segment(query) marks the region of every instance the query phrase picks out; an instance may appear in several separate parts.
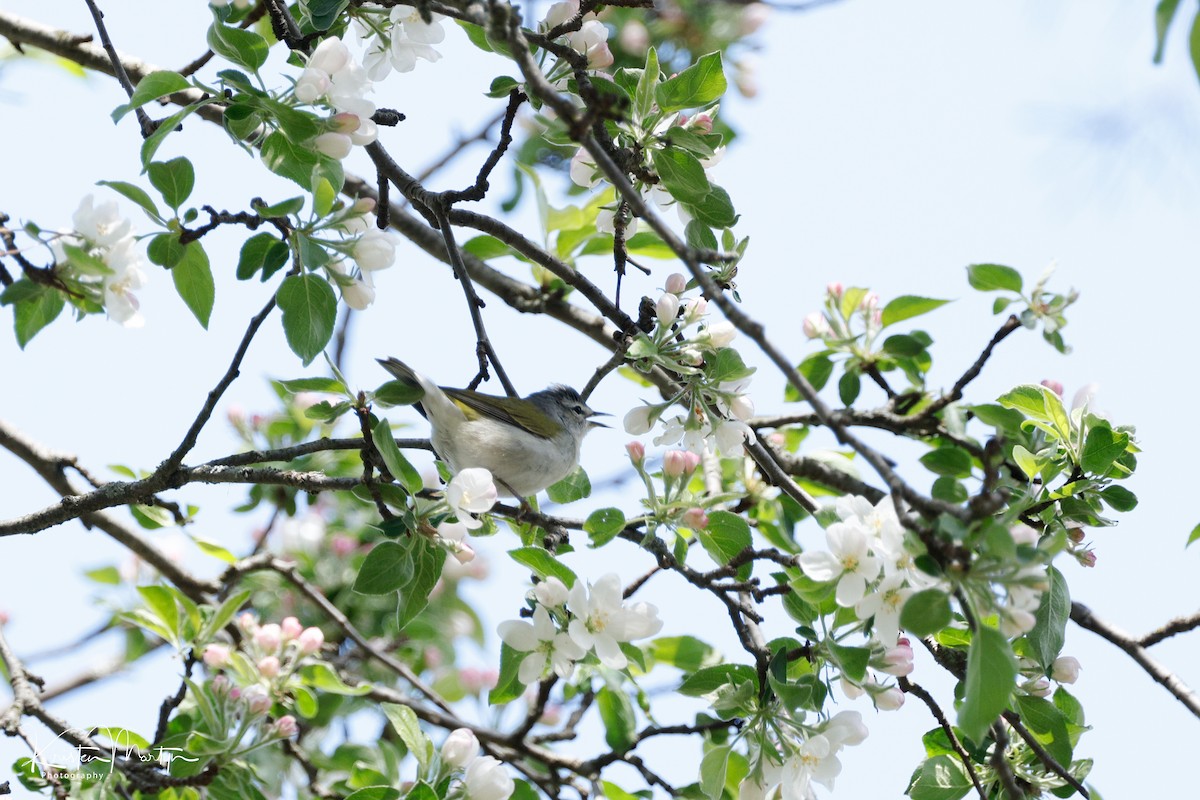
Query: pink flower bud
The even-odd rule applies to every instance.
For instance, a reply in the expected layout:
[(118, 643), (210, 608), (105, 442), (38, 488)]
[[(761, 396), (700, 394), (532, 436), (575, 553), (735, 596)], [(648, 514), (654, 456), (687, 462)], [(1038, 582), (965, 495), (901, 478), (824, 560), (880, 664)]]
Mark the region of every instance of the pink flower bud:
[(283, 620), (280, 627), (283, 641), (289, 641), (298, 637), (304, 628), (295, 616), (289, 616)]
[(262, 650), (269, 653), (277, 651), (282, 643), (282, 631), (280, 625), (274, 623), (270, 623), (260, 627), (254, 634), (254, 643)]
[(636, 441), (626, 443), (625, 448), (629, 456), (631, 463), (635, 465), (639, 465), (644, 462), (645, 454), (645, 449), (643, 443)]
[(696, 507), (691, 508), (684, 512), (682, 519), (685, 526), (692, 530), (703, 530), (709, 525), (709, 519), (704, 509)]
[(1046, 697), (1051, 694), (1052, 688), (1050, 683), (1046, 678), (1042, 677), (1032, 681), (1028, 681), (1023, 687), (1028, 694), (1035, 697)]
[(498, 671), (491, 669), (463, 668), (459, 673), (459, 681), (464, 690), (472, 694), (477, 694), (495, 687), (498, 682)]
[(1081, 669), (1081, 665), (1077, 658), (1070, 656), (1061, 656), (1052, 663), (1051, 677), (1060, 684), (1074, 684), (1078, 678)]
[(824, 316), (821, 312), (812, 312), (805, 317), (802, 323), (802, 330), (805, 336), (810, 339), (822, 338), (830, 334), (831, 330)]
[(266, 689), (262, 686), (257, 684), (249, 687), (241, 693), (241, 698), (246, 704), (250, 713), (254, 715), (259, 715), (264, 714), (272, 707), (272, 700)]
[(687, 280), (684, 275), (677, 273), (673, 273), (667, 277), (664, 289), (668, 292), (677, 295), (679, 295), (686, 291), (687, 284)]
[(844, 292), (844, 286), (839, 282), (832, 282), (827, 285), (827, 292), (829, 296), (836, 299), (840, 299)]
[(713, 121), (710, 115), (701, 113), (697, 115), (691, 122), (691, 127), (698, 130), (704, 134), (711, 133), (713, 126)]
[(321, 629), (315, 626), (306, 628), (300, 633), (296, 640), (297, 646), (301, 652), (306, 655), (310, 655), (318, 652), (324, 643), (324, 636)]
[(229, 690), (229, 697), (234, 700), (238, 700), (241, 696), (242, 693), (240, 687), (234, 687)]
[(251, 612), (243, 612), (238, 618), (238, 626), (244, 633), (252, 634), (257, 630), (258, 626), (257, 618)]
[(361, 119), (358, 115), (348, 112), (341, 112), (330, 118), (331, 126), (331, 130), (335, 132), (348, 135), (357, 131), (361, 123)]
[(358, 542), (353, 538), (344, 534), (336, 534), (331, 539), (330, 546), (333, 553), (340, 557), (345, 557), (351, 555), (358, 548)]
[(470, 545), (465, 543), (459, 543), (456, 548), (451, 551), (452, 556), (461, 564), (466, 564), (471, 562), (476, 558), (476, 553)]
[(1051, 390), (1060, 397), (1063, 397), (1064, 388), (1062, 383), (1054, 380), (1047, 379), (1040, 382), (1040, 385)]
[(263, 658), (259, 661), (257, 666), (260, 673), (267, 678), (273, 678), (279, 675), (281, 668), (280, 660), (274, 656), (268, 656)]
[(884, 655), (884, 665), (880, 668), (883, 672), (895, 676), (907, 676), (914, 670), (913, 660), (914, 654), (908, 639), (903, 637), (897, 640), (897, 646), (887, 651)]
[(220, 644), (209, 644), (205, 649), (202, 657), (205, 664), (209, 667), (215, 669), (219, 669), (228, 665), (230, 660), (230, 647)]
[(227, 677), (223, 674), (219, 674), (209, 681), (209, 687), (214, 696), (221, 697), (229, 696), (231, 692), (231, 683)]
[(672, 478), (678, 478), (689, 472), (688, 465), (687, 452), (679, 450), (671, 450), (666, 453), (663, 458), (663, 471), (666, 476)]
[(1096, 564), (1097, 558), (1094, 551), (1089, 550), (1077, 555), (1077, 558), (1082, 566), (1089, 568), (1093, 568)]
[(298, 725), (296, 719), (291, 715), (284, 715), (275, 722), (273, 727), (275, 734), (283, 738), (290, 738), (298, 733)]

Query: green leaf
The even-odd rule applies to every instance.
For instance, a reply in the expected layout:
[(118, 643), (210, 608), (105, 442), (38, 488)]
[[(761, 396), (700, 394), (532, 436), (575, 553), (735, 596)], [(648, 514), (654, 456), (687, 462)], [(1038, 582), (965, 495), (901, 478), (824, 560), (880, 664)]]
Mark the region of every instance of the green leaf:
[[(834, 367), (833, 361), (823, 352), (806, 357), (800, 364), (797, 369), (808, 381), (816, 391), (820, 391), (827, 383), (832, 374)], [(796, 401), (801, 399), (797, 393)]]
[(654, 92), (660, 109), (667, 112), (693, 108), (701, 108), (719, 99), (726, 91), (727, 83), (724, 73), (720, 54), (715, 52), (703, 56), (693, 65), (658, 85)]
[(381, 419), (372, 432), (372, 439), (388, 470), (410, 493), (416, 495), (423, 487), (423, 481), (420, 474), (404, 456), (399, 449), (394, 439), (390, 423), (385, 419)]
[(422, 537), (418, 539), (414, 547), (414, 570), (411, 582), (401, 593), (401, 606), (397, 613), (397, 624), (401, 630), (425, 608), (428, 603), (431, 592), (441, 576), (447, 552), (444, 548), (430, 542)]
[(229, 564), (237, 563), (238, 557), (223, 546), (217, 543), (198, 536), (193, 535), (193, 541), (202, 552), (207, 555)]
[(301, 4), (302, 18), (307, 17), (315, 31), (328, 31), (340, 15), (349, 6), (349, 0), (309, 0)]
[(861, 387), (861, 380), (858, 373), (848, 371), (843, 374), (838, 383), (838, 387), (839, 397), (843, 404), (848, 407), (852, 405), (859, 395)]
[(428, 768), (433, 752), (433, 744), (421, 730), (418, 719), (414, 711), (407, 706), (393, 703), (382, 703), (381, 707), (385, 715), (407, 749), (417, 760), (422, 770)]
[(704, 371), (707, 378), (713, 384), (736, 381), (740, 380), (753, 374), (757, 368), (747, 367), (738, 351), (732, 348), (724, 347), (706, 357)]
[(1107, 487), (1099, 492), (1103, 501), (1116, 511), (1123, 512), (1132, 511), (1138, 504), (1138, 498), (1133, 492), (1122, 486), (1113, 484)]
[[(14, 327), (17, 343), (22, 350), (37, 333), (57, 318), (65, 306), (65, 299), (61, 293), (50, 287), (37, 286), (39, 290), (16, 304), (14, 310)], [(12, 284), (15, 286), (26, 283), (35, 285), (25, 279)]]
[(651, 47), (647, 50), (645, 64), (634, 91), (634, 109), (635, 119), (643, 119), (651, 113), (656, 99), (656, 93), (661, 77), (661, 69), (656, 49)]
[(513, 560), (530, 569), (541, 578), (555, 577), (562, 581), (568, 588), (572, 587), (577, 579), (576, 574), (568, 567), (559, 561), (548, 551), (539, 547), (529, 546), (515, 549), (508, 551)]
[(507, 644), (501, 643), (501, 648), (499, 674), (496, 685), (489, 693), (488, 698), (489, 705), (496, 706), (502, 705), (522, 695), (524, 688), (518, 678), (520, 664), (527, 654), (522, 651), (516, 651)]
[(165, 629), (173, 634), (172, 641), (177, 641), (180, 629), (180, 616), (175, 596), (167, 587), (158, 585), (137, 586), (137, 590), (154, 616), (162, 623)]
[(841, 667), (844, 674), (855, 682), (861, 682), (865, 679), (867, 667), (869, 663), (871, 652), (869, 648), (844, 646), (831, 641), (829, 646)]
[(384, 541), (377, 544), (367, 555), (355, 581), (353, 588), (358, 593), (372, 595), (382, 595), (389, 594), (407, 585), (414, 573), (414, 564), (412, 554), (406, 546), (394, 541)]
[(1031, 480), (1040, 472), (1044, 465), (1042, 461), (1022, 445), (1014, 445), (1012, 453), (1013, 458), (1017, 465), (1025, 474)]
[(187, 158), (181, 156), (165, 162), (153, 162), (147, 165), (148, 176), (151, 183), (160, 193), (167, 204), (177, 211), (190, 195), (194, 187), (195, 177), (193, 165)]
[(274, 173), (291, 180), (307, 191), (311, 191), (312, 175), (313, 169), (324, 157), (308, 147), (294, 143), (283, 131), (274, 131), (263, 139), (260, 156), (264, 164)]
[(1010, 644), (998, 630), (982, 624), (974, 633), (969, 649), (963, 701), (957, 716), (957, 725), (972, 742), (980, 743), (990, 726), (1007, 707), (1014, 686), (1017, 673), (1017, 663)]
[(1068, 729), (1066, 715), (1051, 702), (1043, 698), (1019, 694), (1016, 699), (1017, 709), (1026, 727), (1035, 734), (1040, 743), (1046, 748), (1059, 764), (1066, 765), (1072, 764), (1073, 750)]
[(606, 544), (618, 535), (625, 527), (625, 516), (621, 510), (613, 507), (594, 510), (584, 522), (584, 531), (589, 534), (591, 548), (597, 548)]
[(395, 788), (383, 785), (365, 787), (357, 790), (346, 796), (345, 800), (398, 800), (402, 795), (401, 791)]
[(721, 229), (733, 227), (740, 217), (735, 212), (733, 204), (727, 191), (718, 185), (710, 184), (711, 190), (700, 202), (684, 202), (685, 209), (697, 220), (713, 228)]
[(1035, 616), (1035, 626), (1025, 636), (1028, 646), (1029, 654), (1048, 675), (1065, 642), (1066, 628), (1071, 613), (1071, 601), (1066, 580), (1058, 570), (1051, 566), (1046, 570), (1050, 585), (1041, 597), (1041, 602)]
[(385, 407), (411, 405), (421, 400), (424, 395), (423, 390), (418, 386), (411, 385), (397, 380), (393, 380), (384, 383), (372, 393), (374, 402)]
[(966, 796), (972, 789), (973, 785), (961, 762), (958, 757), (945, 754), (940, 754), (926, 760), (914, 775), (906, 793), (913, 800), (958, 800)]
[(213, 52), (238, 65), (257, 73), (268, 57), (269, 46), (265, 38), (254, 31), (225, 25), (219, 19), (215, 19), (208, 31), (207, 42)]
[(289, 394), (296, 394), (302, 392), (323, 392), (341, 394), (347, 392), (344, 384), (335, 378), (327, 377), (311, 377), (302, 379), (282, 380), (275, 382)]
[(1129, 434), (1122, 431), (1114, 432), (1107, 424), (1098, 424), (1092, 426), (1088, 431), (1085, 441), (1080, 464), (1086, 472), (1099, 477), (1105, 477), (1112, 467), (1113, 463), (1126, 449), (1129, 443)]
[(151, 262), (168, 269), (172, 269), (179, 264), (185, 254), (186, 246), (181, 243), (179, 232), (157, 234), (152, 237), (147, 248), (147, 255)]
[(183, 256), (177, 265), (171, 269), (172, 278), (177, 292), (203, 327), (207, 329), (215, 299), (215, 286), (207, 254), (198, 240), (187, 244), (184, 250)]
[[(725, 510), (714, 510), (709, 513), (709, 524), (705, 529), (695, 532), (706, 552), (720, 565), (727, 564), (731, 559), (753, 544), (748, 522), (741, 516)], [(752, 565), (744, 564), (739, 569), (739, 577), (744, 571), (747, 578)]]
[(96, 184), (107, 186), (138, 205), (155, 221), (161, 222), (162, 218), (154, 202), (147, 192), (140, 187), (130, 183), (119, 181), (109, 181), (101, 180)]
[(651, 154), (654, 168), (668, 192), (678, 201), (688, 204), (701, 204), (712, 189), (704, 169), (696, 157), (684, 150), (677, 148), (669, 148), (661, 150), (653, 150)]
[(489, 97), (494, 98), (503, 98), (508, 97), (513, 89), (520, 87), (520, 83), (515, 79), (506, 75), (502, 75), (493, 79), (488, 90), (485, 94)]
[(177, 72), (162, 70), (149, 73), (139, 81), (128, 103), (117, 107), (111, 114), (113, 121), (117, 122), (131, 111), (163, 96), (175, 93), (190, 88), (189, 82)]
[(140, 158), (144, 171), (148, 166), (158, 149), (167, 136), (178, 128), (184, 119), (203, 106), (213, 102), (213, 98), (208, 98), (190, 104), (169, 117), (159, 122), (153, 133), (143, 141), (140, 153)]
[(571, 474), (547, 488), (548, 497), (552, 502), (560, 504), (570, 503), (591, 496), (591, 486), (589, 477), (582, 467), (577, 467)]
[(269, 205), (263, 205), (257, 204), (252, 201), (252, 207), (257, 214), (263, 218), (282, 217), (296, 214), (303, 208), (305, 201), (304, 196), (297, 196)]
[(967, 267), (969, 284), (974, 288), (980, 291), (1009, 291), (1020, 293), (1023, 287), (1023, 281), (1019, 272), (1011, 267), (993, 264), (976, 264)]
[(1194, 542), (1200, 539), (1200, 524), (1197, 524), (1192, 530), (1185, 545), (1185, 548), (1189, 546)]
[(1189, 36), (1189, 47), (1191, 60), (1199, 78), (1200, 76), (1200, 12), (1198, 12), (1193, 21)]
[(693, 219), (688, 222), (685, 228), (685, 240), (689, 246), (711, 250), (715, 251), (719, 249), (717, 240), (709, 226), (698, 220)]
[(336, 670), (326, 662), (322, 661), (306, 664), (301, 668), (300, 673), (306, 684), (325, 693), (347, 696), (359, 696), (369, 693), (372, 687), (369, 683), (361, 683), (355, 686), (351, 686), (343, 681)]
[(1167, 32), (1176, 14), (1180, 0), (1160, 0), (1156, 7), (1155, 12), (1156, 45), (1153, 60), (1156, 65), (1162, 62)]
[(278, 290), (276, 298), (282, 313), (282, 321), (287, 341), (293, 352), (307, 365), (323, 350), (332, 337), (337, 313), (337, 299), (326, 279), (313, 275), (294, 275), (285, 279)]
[(605, 730), (605, 739), (610, 748), (619, 752), (625, 752), (636, 740), (636, 717), (632, 703), (628, 695), (623, 691), (615, 691), (607, 687), (602, 687), (597, 694), (597, 705)]
[(195, 638), (197, 642), (209, 642), (215, 634), (231, 621), (253, 593), (249, 590), (243, 590), (227, 598), (214, 611)]
[(887, 303), (882, 312), (881, 318), (883, 327), (927, 313), (949, 302), (948, 300), (943, 300), (910, 295), (898, 297)]
[(931, 588), (915, 593), (908, 598), (901, 611), (900, 624), (903, 628), (922, 638), (932, 635), (949, 625), (952, 619), (952, 612), (948, 596), (941, 589)]
[(291, 253), (287, 244), (271, 234), (263, 232), (250, 237), (241, 247), (236, 273), (238, 280), (247, 280), (261, 269), (264, 273), (264, 280), (284, 265)]
[(724, 791), (729, 761), (732, 749), (729, 745), (715, 746), (703, 755), (700, 766), (700, 788), (703, 794), (711, 800), (720, 800)]
[(651, 655), (658, 662), (674, 666), (686, 672), (694, 672), (704, 667), (712, 665), (714, 661), (720, 661), (720, 657), (716, 650), (706, 643), (692, 636), (663, 637), (655, 639), (649, 645)]
[(972, 469), (972, 458), (967, 451), (955, 446), (945, 446), (930, 451), (921, 456), (919, 460), (928, 469), (937, 475), (964, 478), (970, 477)]
[(758, 688), (757, 674), (752, 666), (738, 664), (723, 664), (698, 670), (685, 678), (677, 691), (685, 696), (702, 697), (712, 694), (724, 686), (733, 685), (747, 681), (752, 683), (756, 692)]

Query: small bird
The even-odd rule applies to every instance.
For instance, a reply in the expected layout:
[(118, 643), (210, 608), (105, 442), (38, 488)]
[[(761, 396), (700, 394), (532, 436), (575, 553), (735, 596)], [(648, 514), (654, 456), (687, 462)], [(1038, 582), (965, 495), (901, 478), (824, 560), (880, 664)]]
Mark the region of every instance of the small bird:
[(395, 358), (376, 359), (392, 375), (401, 382), (421, 389), (425, 395), (418, 402), (420, 412), (431, 422), (431, 443), (436, 453), (456, 473), (462, 469), (483, 467), (491, 472), (501, 495), (521, 498), (530, 497), (570, 474), (577, 466), (582, 439), (594, 427), (608, 427), (590, 418), (609, 415), (590, 409), (575, 390), (563, 385), (556, 385), (523, 398), (500, 397), (469, 390), (440, 387)]

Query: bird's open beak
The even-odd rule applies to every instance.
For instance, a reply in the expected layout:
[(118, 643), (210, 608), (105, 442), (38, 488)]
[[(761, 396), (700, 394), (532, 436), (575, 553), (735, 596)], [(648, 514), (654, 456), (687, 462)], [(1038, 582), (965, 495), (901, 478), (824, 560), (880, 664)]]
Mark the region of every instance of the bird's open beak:
[[(590, 427), (610, 428), (612, 427), (592, 419), (588, 420)], [(606, 412), (592, 411), (589, 416), (591, 417), (600, 416), (613, 416)]]

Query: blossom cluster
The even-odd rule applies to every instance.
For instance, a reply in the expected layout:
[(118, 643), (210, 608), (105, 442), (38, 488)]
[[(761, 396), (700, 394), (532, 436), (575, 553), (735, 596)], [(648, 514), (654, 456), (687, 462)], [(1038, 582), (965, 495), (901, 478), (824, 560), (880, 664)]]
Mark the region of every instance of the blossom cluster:
[[(610, 31), (604, 23), (597, 19), (594, 12), (589, 12), (582, 19), (579, 29), (565, 34), (566, 41), (572, 49), (587, 57), (588, 67), (592, 69), (603, 69), (614, 64), (614, 57), (608, 44)], [(580, 5), (578, 0), (562, 0), (551, 5), (541, 25), (543, 32), (557, 27), (579, 15)]]
[(416, 6), (408, 5), (394, 5), (390, 10), (374, 4), (363, 4), (353, 17), (360, 42), (367, 43), (363, 64), (369, 78), (378, 81), (386, 77), (392, 69), (404, 73), (412, 71), (420, 58), (433, 63), (441, 59), (441, 54), (431, 46), (440, 43), (446, 38), (441, 23), (443, 15), (431, 12), (427, 23)]
[(71, 276), (84, 288), (95, 291), (109, 319), (126, 327), (142, 327), (144, 323), (134, 291), (145, 286), (147, 279), (143, 267), (145, 263), (133, 235), (132, 221), (122, 216), (114, 200), (96, 204), (93, 195), (87, 194), (81, 201), (72, 218), (74, 231), (61, 234), (50, 243), (58, 269), (66, 269), (69, 264), (77, 274)]
[(480, 755), (480, 744), (474, 732), (467, 728), (457, 728), (448, 735), (441, 748), (441, 757), (443, 764), (463, 773), (462, 782), (466, 797), (472, 800), (507, 800), (515, 790), (515, 784), (498, 759), (487, 755)]
[(813, 796), (811, 784), (815, 782), (832, 789), (842, 767), (837, 755), (845, 746), (859, 745), (870, 734), (858, 711), (841, 711), (821, 725), (810, 729), (802, 725), (776, 726), (774, 734), (759, 742), (759, 751), (752, 770), (739, 786), (739, 800), (763, 800), (776, 792), (784, 800), (807, 800)]
[[(745, 367), (738, 356), (728, 346), (736, 336), (736, 329), (730, 321), (708, 321), (708, 301), (701, 297), (682, 299), (688, 283), (682, 275), (674, 274), (668, 277), (665, 290), (656, 303), (657, 326), (651, 335), (641, 334), (628, 349), (628, 355), (643, 372), (658, 366), (685, 377), (688, 384), (679, 396), (661, 404), (647, 404), (633, 409), (624, 416), (624, 431), (635, 436), (646, 434), (659, 422), (663, 422), (663, 430), (653, 441), (658, 446), (669, 446), (682, 442), (683, 449), (699, 454), (710, 452), (732, 457), (743, 456), (745, 441), (756, 442), (754, 431), (745, 423), (754, 415), (754, 404), (747, 391), (753, 369)], [(719, 372), (725, 378), (712, 383), (705, 369), (709, 361), (725, 358), (733, 368)], [(665, 418), (665, 412), (677, 402), (686, 405), (688, 413)]]
[(607, 573), (591, 585), (578, 579), (570, 589), (559, 579), (551, 577), (536, 585), (531, 593), (534, 606), (532, 621), (511, 620), (500, 623), (497, 630), (503, 642), (514, 650), (525, 654), (518, 669), (518, 679), (524, 684), (536, 683), (550, 670), (564, 680), (572, 676), (577, 662), (593, 651), (602, 665), (614, 669), (622, 669), (628, 664), (619, 644), (656, 635), (663, 625), (655, 605), (643, 602), (628, 604), (623, 601), (621, 580), (616, 573)]
[(372, 89), (372, 83), (364, 67), (355, 60), (345, 42), (335, 37), (328, 37), (320, 42), (309, 57), (305, 68), (297, 80), (293, 91), (297, 101), (308, 104), (323, 103), (339, 112), (330, 121), (330, 130), (317, 136), (313, 143), (315, 148), (326, 155), (340, 160), (348, 156), (353, 145), (367, 145), (377, 139), (377, 126), (372, 118), (376, 110), (376, 105), (365, 97)]
[[(851, 289), (849, 295), (841, 283), (835, 282), (827, 286), (824, 308), (806, 315), (802, 324), (803, 334), (810, 339), (820, 339), (828, 346), (835, 349), (854, 349), (869, 350), (873, 341), (882, 329), (882, 311), (878, 294), (863, 290)], [(856, 318), (860, 321), (863, 328), (861, 332), (854, 330)]]

